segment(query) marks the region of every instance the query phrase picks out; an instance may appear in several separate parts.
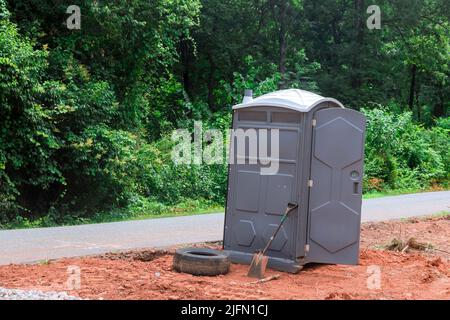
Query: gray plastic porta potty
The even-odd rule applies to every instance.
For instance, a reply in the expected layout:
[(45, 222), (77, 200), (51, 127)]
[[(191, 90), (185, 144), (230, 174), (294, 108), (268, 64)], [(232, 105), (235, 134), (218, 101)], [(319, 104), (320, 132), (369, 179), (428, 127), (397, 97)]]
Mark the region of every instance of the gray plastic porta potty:
[[(262, 249), (279, 224), (288, 202), (296, 202), (300, 206), (289, 215), (267, 253), (270, 267), (284, 271), (297, 272), (307, 263), (358, 264), (361, 213), (365, 118), (360, 112), (345, 108), (336, 100), (298, 89), (291, 89), (274, 92), (253, 99), (248, 91), (243, 103), (233, 106), (233, 129), (254, 130), (266, 129), (269, 137), (271, 129), (279, 129), (279, 155), (277, 159), (268, 157), (273, 161), (278, 161), (278, 173), (264, 176), (260, 170), (268, 164), (250, 163), (248, 141), (245, 145), (245, 154), (239, 154), (238, 148), (232, 146), (230, 156), (235, 162), (229, 165), (227, 198), (224, 235), (224, 249), (229, 251), (233, 262), (249, 264), (255, 250)], [(236, 145), (236, 138), (233, 134), (232, 145)], [(236, 161), (245, 158), (245, 164)]]

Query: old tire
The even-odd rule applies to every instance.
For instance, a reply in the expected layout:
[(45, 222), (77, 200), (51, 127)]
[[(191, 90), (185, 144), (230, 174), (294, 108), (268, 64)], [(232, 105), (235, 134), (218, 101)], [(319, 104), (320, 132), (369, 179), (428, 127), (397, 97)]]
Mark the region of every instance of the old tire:
[(206, 248), (183, 248), (176, 251), (173, 260), (173, 267), (175, 271), (201, 276), (212, 276), (229, 273), (230, 265), (230, 258), (225, 252)]

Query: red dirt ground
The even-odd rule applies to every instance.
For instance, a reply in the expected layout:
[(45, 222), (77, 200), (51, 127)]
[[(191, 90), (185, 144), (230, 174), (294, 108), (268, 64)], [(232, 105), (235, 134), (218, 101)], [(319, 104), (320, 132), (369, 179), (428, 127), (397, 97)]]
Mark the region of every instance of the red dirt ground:
[[(267, 276), (278, 274), (282, 275), (278, 279), (262, 283), (254, 283), (252, 279), (245, 276), (249, 266), (232, 264), (230, 273), (224, 276), (212, 277), (201, 277), (178, 273), (172, 270), (172, 254), (174, 250), (164, 251), (144, 250), (125, 253), (114, 253), (101, 256), (56, 260), (45, 264), (0, 266), (0, 287), (27, 289), (36, 289), (46, 291), (66, 291), (70, 294), (90, 299), (446, 299), (450, 299), (450, 217), (443, 218), (417, 219), (362, 224), (360, 265), (356, 266), (332, 265), (310, 265), (297, 274), (290, 274), (267, 270)], [(407, 249), (403, 253), (379, 249), (396, 238), (405, 241), (412, 237), (418, 241), (430, 244), (432, 249), (421, 251)], [(78, 266), (81, 270), (81, 286), (79, 290), (68, 290), (66, 283), (68, 277), (67, 266)], [(368, 289), (371, 275), (367, 267), (377, 265), (381, 272), (381, 288)], [(218, 244), (203, 244), (214, 247)]]

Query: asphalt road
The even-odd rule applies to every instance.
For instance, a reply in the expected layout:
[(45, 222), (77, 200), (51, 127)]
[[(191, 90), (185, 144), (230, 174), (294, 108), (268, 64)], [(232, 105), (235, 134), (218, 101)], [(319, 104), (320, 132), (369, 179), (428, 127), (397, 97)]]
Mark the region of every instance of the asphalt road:
[[(150, 247), (158, 248), (186, 243), (190, 243), (221, 240), (223, 232), (223, 213), (214, 213), (181, 217), (154, 219), (62, 227), (0, 231), (0, 264), (36, 262), (37, 261), (57, 258), (89, 255), (122, 250)], [(363, 200), (362, 221), (376, 221), (434, 214), (443, 211), (450, 211), (450, 191), (444, 191), (385, 197), (376, 199)]]

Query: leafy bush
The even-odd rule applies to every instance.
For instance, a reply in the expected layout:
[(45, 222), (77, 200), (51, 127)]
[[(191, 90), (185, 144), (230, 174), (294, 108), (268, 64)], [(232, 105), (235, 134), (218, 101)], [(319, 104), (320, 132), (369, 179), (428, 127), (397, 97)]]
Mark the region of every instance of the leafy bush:
[(31, 42), (19, 35), (16, 26), (4, 19), (0, 19), (0, 26), (0, 149), (0, 207), (5, 215), (12, 217), (21, 207), (18, 203), (18, 198), (27, 190), (21, 190), (21, 185), (28, 185), (31, 189), (35, 188), (46, 189), (53, 183), (62, 182), (63, 178), (55, 160), (52, 156), (59, 147), (59, 142), (54, 133), (54, 126), (49, 120), (52, 116), (52, 111), (39, 103), (39, 97), (43, 92), (41, 76), (46, 66), (46, 52), (42, 50), (34, 50)]
[(367, 118), (367, 126), (365, 156), (365, 173), (364, 186), (366, 191), (385, 189), (415, 189), (426, 188), (432, 183), (438, 183), (443, 184), (448, 183), (449, 165), (449, 130), (438, 126), (431, 129), (426, 129), (421, 125), (414, 123), (412, 119), (412, 113), (408, 112), (398, 114), (382, 109), (374, 109), (370, 110), (362, 109)]

